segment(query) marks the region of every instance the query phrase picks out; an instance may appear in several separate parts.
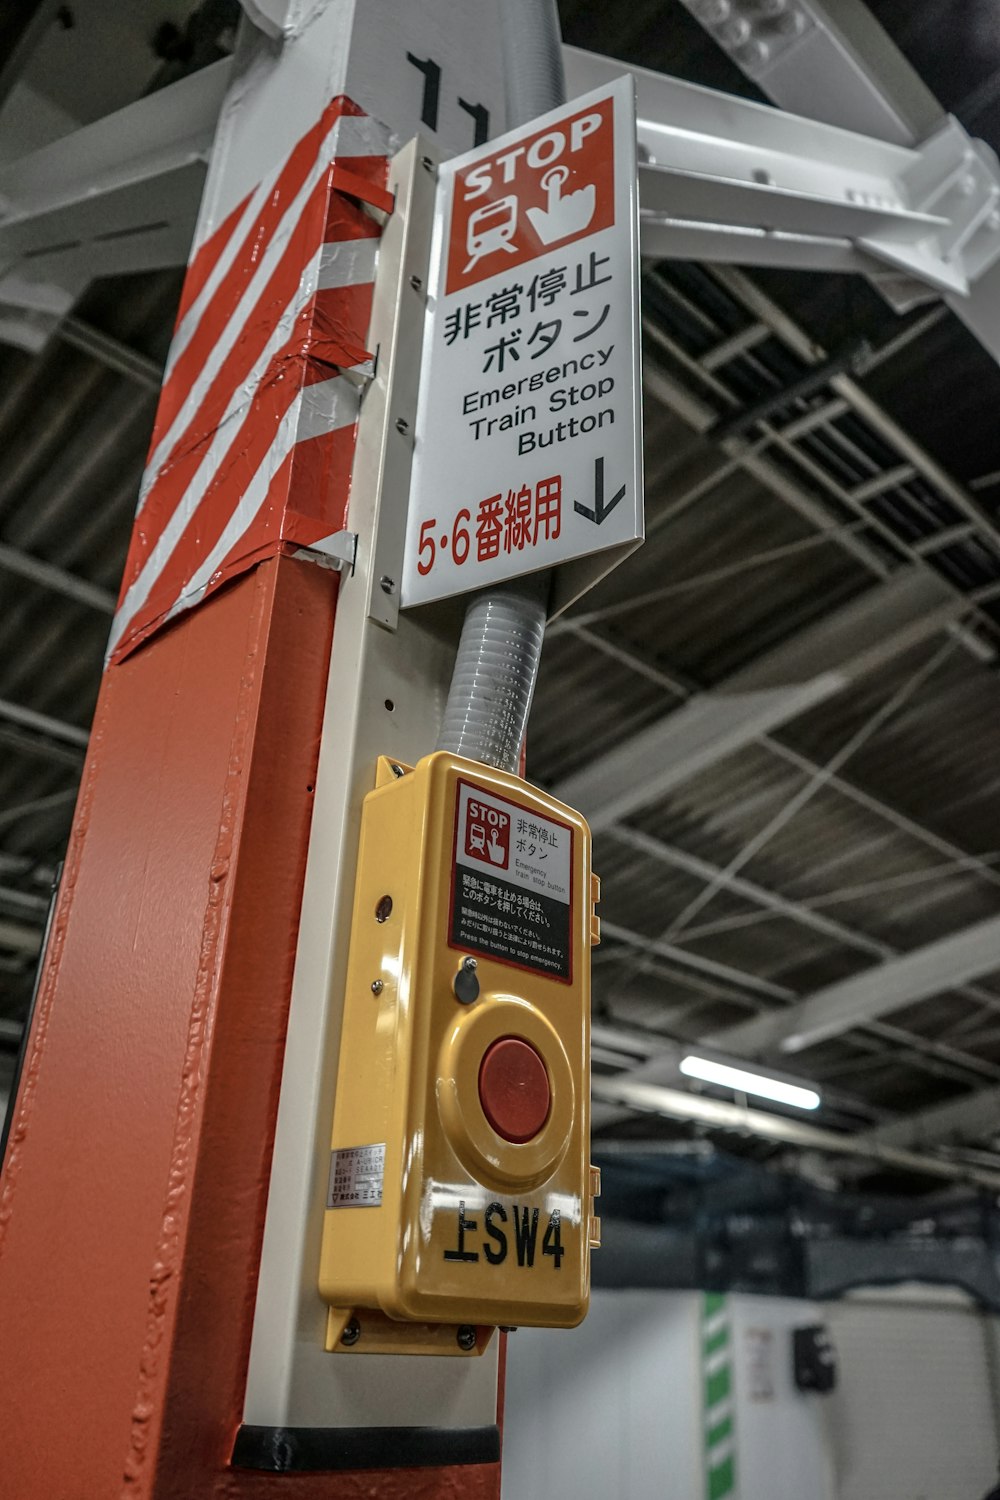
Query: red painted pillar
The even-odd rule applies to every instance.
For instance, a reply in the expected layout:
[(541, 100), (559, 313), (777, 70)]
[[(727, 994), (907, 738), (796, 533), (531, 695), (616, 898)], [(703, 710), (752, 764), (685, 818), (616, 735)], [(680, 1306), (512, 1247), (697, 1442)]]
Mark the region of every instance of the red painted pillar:
[(333, 575), (297, 560), (275, 559), (261, 565), (106, 675), (96, 717), (0, 1193), (0, 1402), (12, 1440), (5, 1455), (3, 1493), (12, 1500), (103, 1500), (129, 1495), (188, 1500), (219, 1496), (497, 1496), (497, 1467), (336, 1475), (266, 1476), (231, 1470), (228, 1461), (241, 1412), (281, 1062), (336, 587)]

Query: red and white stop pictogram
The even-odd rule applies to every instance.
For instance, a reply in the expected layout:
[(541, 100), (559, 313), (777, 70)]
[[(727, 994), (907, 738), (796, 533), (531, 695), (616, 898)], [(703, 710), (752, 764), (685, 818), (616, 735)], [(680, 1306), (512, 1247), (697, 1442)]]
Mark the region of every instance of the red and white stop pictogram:
[(507, 869), (509, 862), (510, 830), (510, 816), (494, 806), (470, 799), (466, 811), (466, 853), (494, 867)]
[(503, 148), (455, 174), (446, 283), (447, 294), (458, 291), (614, 224), (614, 101), (609, 98), (580, 110), (577, 114)]

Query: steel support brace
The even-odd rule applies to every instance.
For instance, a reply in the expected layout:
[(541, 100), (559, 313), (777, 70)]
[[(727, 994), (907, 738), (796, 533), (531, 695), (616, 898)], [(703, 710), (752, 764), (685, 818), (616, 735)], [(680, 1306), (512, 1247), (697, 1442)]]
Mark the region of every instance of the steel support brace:
[(30, 349), (39, 349), (93, 277), (185, 264), (217, 120), (231, 72), (231, 63), (225, 59), (0, 169), (0, 336)]
[[(1000, 250), (1000, 170), (993, 152), (950, 118), (936, 119), (934, 131), (916, 145), (892, 112), (873, 111), (871, 98), (856, 117), (868, 128), (885, 125), (887, 139), (753, 103), (641, 69), (632, 69), (638, 96), (643, 252), (650, 257), (868, 274), (893, 299), (908, 306), (921, 287), (946, 296), (994, 356), (1000, 356), (1000, 316), (993, 290)], [(0, 252), (7, 264), (0, 281), (0, 338), (38, 350), (92, 275), (181, 262), (190, 243), (196, 197), (230, 64), (224, 61), (0, 171)], [(248, 11), (276, 44), (292, 50), (323, 6), (248, 0)], [(622, 72), (621, 63), (573, 48), (565, 48), (569, 96), (602, 86)], [(438, 121), (442, 66), (419, 51), (400, 54), (425, 70), (425, 90), (415, 122)], [(370, 48), (355, 56), (359, 80), (376, 71)], [(500, 128), (499, 109), (492, 108), (492, 131)], [(454, 43), (440, 42), (439, 51), (455, 54)], [(404, 74), (402, 81), (411, 90), (417, 76)]]
[[(631, 69), (638, 91), (642, 252), (649, 257), (857, 272), (877, 277), (880, 262), (902, 271), (924, 286), (962, 301), (1000, 257), (1000, 170), (991, 149), (969, 137), (956, 120), (946, 118), (920, 146), (898, 144), (713, 91), (642, 69)], [(567, 80), (571, 96), (603, 84), (620, 73), (620, 63), (567, 47)], [(1000, 356), (1000, 342), (983, 339), (994, 354)]]

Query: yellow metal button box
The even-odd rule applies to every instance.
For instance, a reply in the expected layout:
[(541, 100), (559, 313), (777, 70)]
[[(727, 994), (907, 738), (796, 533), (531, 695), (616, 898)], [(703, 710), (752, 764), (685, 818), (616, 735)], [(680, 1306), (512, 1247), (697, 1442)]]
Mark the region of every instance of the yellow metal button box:
[[(328, 1347), (365, 1349), (363, 1309), (421, 1325), (576, 1325), (589, 1305), (589, 1249), (597, 1234), (589, 1156), (590, 1076), (590, 947), (598, 939), (593, 909), (598, 887), (590, 867), (590, 833), (582, 816), (514, 776), (438, 751), (410, 770), (380, 760), (376, 789), (365, 799), (341, 1041), (319, 1290), (330, 1305)], [(458, 1353), (453, 1327), (440, 1329), (440, 1352)], [(399, 1346), (384, 1331), (380, 1348)]]

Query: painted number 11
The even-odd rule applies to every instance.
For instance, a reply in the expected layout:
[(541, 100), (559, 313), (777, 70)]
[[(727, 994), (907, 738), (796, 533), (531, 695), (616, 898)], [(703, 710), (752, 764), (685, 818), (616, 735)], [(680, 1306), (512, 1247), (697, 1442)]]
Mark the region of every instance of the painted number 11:
[[(439, 64), (430, 58), (422, 59), (407, 51), (406, 58), (423, 76), (424, 81), (421, 111), (421, 122), (429, 129), (436, 132), (438, 127), (439, 108), (442, 70)], [(459, 96), (457, 100), (459, 107), (471, 117), (474, 125), (473, 146), (481, 145), (487, 140), (489, 133), (489, 111), (481, 104), (472, 104)]]

